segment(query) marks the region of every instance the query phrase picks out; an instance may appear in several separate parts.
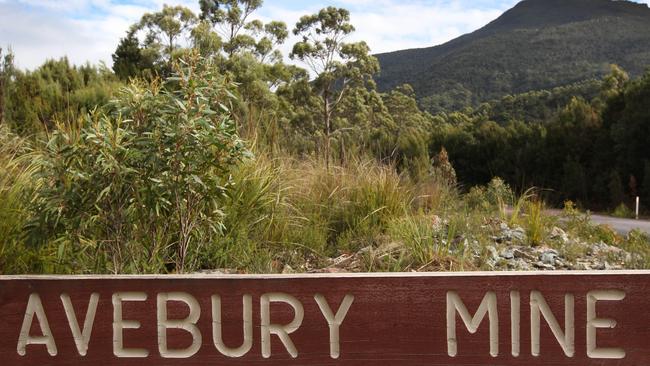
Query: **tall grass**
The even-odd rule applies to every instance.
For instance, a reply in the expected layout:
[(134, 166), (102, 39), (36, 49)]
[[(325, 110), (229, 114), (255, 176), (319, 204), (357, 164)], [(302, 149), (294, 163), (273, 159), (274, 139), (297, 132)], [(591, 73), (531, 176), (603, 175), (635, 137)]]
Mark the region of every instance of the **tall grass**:
[(23, 139), (11, 134), (5, 126), (0, 124), (0, 274), (7, 273), (22, 273), (36, 270), (38, 256), (35, 249), (25, 245), (26, 239), (23, 234), (23, 229), (30, 219), (29, 206), (33, 194), (39, 183), (35, 178), (36, 166), (35, 162), (39, 155), (30, 149), (30, 145)]
[(390, 219), (402, 216), (408, 212), (413, 200), (413, 187), (407, 179), (401, 177), (393, 167), (379, 164), (371, 160), (350, 162), (346, 167), (337, 167), (329, 172), (321, 162), (301, 163), (294, 167), (293, 175), (296, 183), (296, 191), (292, 198), (302, 215), (318, 226), (324, 227), (327, 231), (327, 241), (322, 249), (331, 254), (338, 248), (353, 250), (372, 244), (373, 237), (383, 232)]
[(204, 257), (204, 266), (233, 266), (247, 270), (251, 268), (268, 271), (280, 270), (284, 265), (299, 265), (308, 258), (315, 263), (344, 251), (354, 251), (374, 243), (377, 236), (385, 232), (389, 222), (408, 213), (413, 203), (413, 185), (399, 175), (394, 168), (370, 160), (352, 162), (344, 167), (335, 167), (328, 172), (323, 162), (313, 160), (299, 161), (286, 158), (274, 160), (262, 155), (243, 164), (233, 175), (234, 184), (228, 195), (224, 208), (226, 231), (223, 240), (211, 246)]

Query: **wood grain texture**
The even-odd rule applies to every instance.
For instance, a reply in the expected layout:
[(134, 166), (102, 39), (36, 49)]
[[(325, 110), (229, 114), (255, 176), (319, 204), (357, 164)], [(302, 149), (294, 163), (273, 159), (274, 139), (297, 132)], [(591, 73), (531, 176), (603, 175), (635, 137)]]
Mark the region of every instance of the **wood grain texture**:
[[(386, 365), (399, 366), (432, 365), (573, 365), (578, 366), (650, 365), (650, 272), (555, 273), (502, 274), (496, 273), (284, 276), (62, 277), (0, 277), (0, 365), (106, 365), (137, 366), (160, 365)], [(157, 295), (167, 293), (185, 293), (196, 299), (200, 306), (200, 317), (197, 323), (202, 339), (198, 352), (190, 357), (179, 359), (163, 358), (159, 351)], [(304, 317), (298, 329), (289, 335), (298, 353), (294, 359), (278, 336), (271, 334), (271, 356), (263, 358), (261, 340), (261, 297), (266, 294), (286, 294), (294, 297), (303, 305)], [(456, 292), (471, 315), (475, 314), (487, 292), (495, 293), (498, 318), (498, 356), (490, 356), (490, 326), (487, 313), (475, 334), (470, 334), (460, 316), (455, 314), (457, 355), (451, 358), (448, 351), (447, 297), (449, 292)], [(575, 350), (572, 357), (567, 356), (542, 315), (540, 325), (540, 355), (531, 355), (531, 317), (530, 294), (534, 291), (541, 293), (561, 328), (565, 330), (565, 296), (570, 293), (574, 302)], [(57, 350), (56, 356), (49, 355), (46, 345), (27, 344), (24, 357), (18, 354), (17, 345), (29, 298), (33, 294), (39, 294)], [(618, 291), (626, 295), (621, 301), (599, 301), (595, 304), (598, 319), (613, 319), (617, 322), (612, 329), (597, 329), (597, 347), (623, 349), (626, 357), (617, 359), (590, 358), (587, 354), (587, 295), (595, 291)], [(242, 357), (227, 357), (219, 352), (213, 342), (212, 295), (220, 295), (224, 344), (233, 348), (240, 346), (243, 340), (242, 299), (245, 294), (252, 297), (253, 340), (251, 349)], [(124, 347), (148, 350), (147, 358), (118, 358), (113, 354), (114, 316), (113, 294), (122, 292), (147, 294), (147, 301), (123, 301), (123, 319), (140, 321), (140, 329), (124, 329)], [(61, 299), (61, 294), (69, 294), (79, 325), (83, 327), (89, 300), (93, 292), (100, 295), (86, 356), (79, 354)], [(340, 356), (336, 359), (331, 358), (330, 327), (314, 297), (322, 294), (335, 314), (345, 295), (354, 295), (354, 300), (339, 329)], [(520, 355), (512, 356), (511, 315), (511, 291), (520, 293)], [(271, 323), (285, 325), (294, 319), (294, 310), (287, 303), (273, 302), (270, 306)], [(166, 330), (169, 349), (185, 349), (192, 344), (192, 335), (183, 329)], [(184, 319), (190, 312), (184, 302), (170, 301), (167, 305), (168, 319)], [(36, 316), (28, 333), (33, 337), (42, 335)]]

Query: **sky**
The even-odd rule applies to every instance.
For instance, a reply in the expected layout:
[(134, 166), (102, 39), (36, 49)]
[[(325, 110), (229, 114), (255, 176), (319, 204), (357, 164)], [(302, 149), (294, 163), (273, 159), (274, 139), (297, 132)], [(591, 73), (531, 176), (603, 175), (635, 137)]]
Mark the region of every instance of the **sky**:
[[(58, 58), (66, 55), (75, 64), (104, 62), (108, 66), (112, 66), (111, 55), (131, 24), (136, 23), (144, 13), (160, 10), (164, 4), (187, 6), (198, 14), (198, 0), (0, 0), (0, 47), (11, 47), (15, 53), (17, 66), (24, 69), (33, 69), (49, 58)], [(300, 16), (313, 13), (326, 6), (343, 7), (351, 11), (351, 20), (357, 31), (351, 36), (350, 40), (366, 40), (374, 53), (437, 45), (482, 27), (516, 4), (517, 0), (266, 0), (256, 16), (262, 20), (283, 20), (291, 29)], [(295, 39), (289, 39), (284, 47), (285, 54), (289, 51)], [(650, 4), (650, 0), (638, 1)]]

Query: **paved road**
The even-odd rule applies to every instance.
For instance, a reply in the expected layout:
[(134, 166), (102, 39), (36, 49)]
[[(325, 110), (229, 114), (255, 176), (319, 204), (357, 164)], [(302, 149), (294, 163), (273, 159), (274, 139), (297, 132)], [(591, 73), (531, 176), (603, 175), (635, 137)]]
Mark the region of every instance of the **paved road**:
[[(647, 233), (650, 234), (650, 221), (618, 218), (603, 215), (591, 214), (591, 219), (592, 223), (597, 224), (607, 225), (617, 232), (622, 235), (626, 235), (633, 230), (638, 229)], [(561, 217), (562, 214), (562, 210), (550, 209), (545, 212), (551, 215)], [(507, 211), (511, 213), (511, 209)]]
[(607, 225), (619, 233), (625, 235), (631, 231), (635, 229), (639, 229), (646, 232), (646, 233), (650, 234), (650, 221), (628, 219), (624, 219), (592, 214), (591, 219), (593, 223)]

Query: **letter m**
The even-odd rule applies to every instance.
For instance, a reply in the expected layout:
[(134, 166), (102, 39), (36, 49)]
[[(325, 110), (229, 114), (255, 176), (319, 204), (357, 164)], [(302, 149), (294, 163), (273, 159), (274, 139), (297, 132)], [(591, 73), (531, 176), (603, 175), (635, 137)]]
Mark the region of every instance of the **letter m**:
[(473, 318), (459, 296), (456, 292), (452, 291), (447, 293), (447, 310), (446, 314), (447, 320), (447, 337), (448, 355), (451, 357), (456, 357), (458, 344), (456, 333), (456, 313), (459, 314), (469, 332), (473, 334), (477, 332), (479, 326), (487, 313), (489, 315), (490, 331), (490, 355), (494, 357), (498, 356), (498, 335), (499, 331), (498, 324), (497, 301), (495, 292), (487, 292)]

